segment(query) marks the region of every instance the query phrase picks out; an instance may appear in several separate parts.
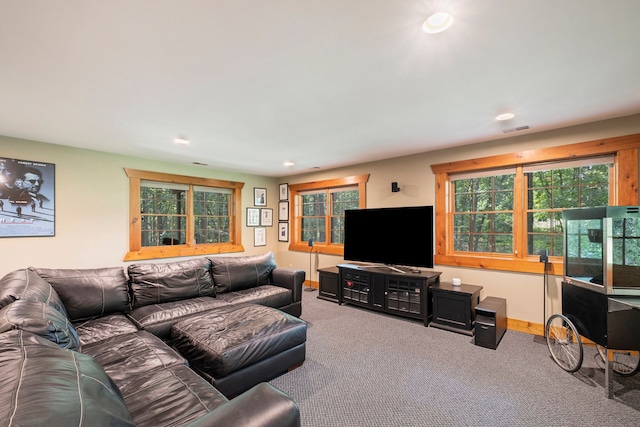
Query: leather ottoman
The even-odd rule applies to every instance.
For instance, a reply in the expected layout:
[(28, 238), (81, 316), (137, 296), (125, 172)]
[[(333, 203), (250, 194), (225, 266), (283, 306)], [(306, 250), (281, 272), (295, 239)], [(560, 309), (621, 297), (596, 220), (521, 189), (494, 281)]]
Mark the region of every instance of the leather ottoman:
[(292, 368), (302, 364), (305, 359), (306, 323), (298, 318), (273, 308), (254, 304), (241, 304), (221, 307), (203, 314), (188, 318), (174, 324), (171, 329), (171, 343), (189, 362), (192, 368), (210, 382), (228, 398), (232, 397), (263, 381), (267, 381)]

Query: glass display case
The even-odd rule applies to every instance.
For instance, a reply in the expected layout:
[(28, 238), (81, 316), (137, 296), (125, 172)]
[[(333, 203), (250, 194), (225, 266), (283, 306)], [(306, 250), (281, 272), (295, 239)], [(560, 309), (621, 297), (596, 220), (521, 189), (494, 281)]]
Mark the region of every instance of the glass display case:
[(572, 209), (563, 211), (564, 225), (564, 274), (566, 282), (592, 288), (608, 295), (640, 295), (640, 206), (609, 206), (607, 207)]

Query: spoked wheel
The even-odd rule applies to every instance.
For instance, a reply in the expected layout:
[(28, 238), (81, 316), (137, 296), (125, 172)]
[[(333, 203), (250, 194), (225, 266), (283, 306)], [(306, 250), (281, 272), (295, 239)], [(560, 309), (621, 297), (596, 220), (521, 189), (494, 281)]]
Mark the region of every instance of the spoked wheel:
[(579, 333), (574, 325), (568, 318), (561, 314), (554, 314), (548, 319), (546, 327), (546, 339), (549, 350), (556, 363), (563, 369), (568, 372), (574, 372), (580, 369), (583, 359), (583, 348)]
[[(640, 368), (640, 351), (624, 350), (611, 350), (613, 354), (613, 358), (611, 362), (612, 369), (618, 374), (624, 376), (631, 376), (638, 372)], [(604, 346), (597, 345), (598, 352), (603, 362), (607, 362), (607, 350)]]

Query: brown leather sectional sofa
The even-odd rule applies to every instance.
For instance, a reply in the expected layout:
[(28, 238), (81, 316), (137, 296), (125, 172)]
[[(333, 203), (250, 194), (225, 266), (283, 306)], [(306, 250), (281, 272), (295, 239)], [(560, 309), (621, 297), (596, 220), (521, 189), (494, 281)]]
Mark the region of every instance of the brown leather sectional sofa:
[(68, 269), (30, 268), (12, 271), (0, 280), (0, 418), (10, 426), (131, 426), (300, 426), (300, 416), (296, 402), (265, 381), (303, 362), (305, 355), (306, 325), (301, 319), (301, 294), (305, 271), (276, 268), (272, 253), (256, 256), (203, 258), (171, 263), (144, 263), (121, 267), (76, 270)]

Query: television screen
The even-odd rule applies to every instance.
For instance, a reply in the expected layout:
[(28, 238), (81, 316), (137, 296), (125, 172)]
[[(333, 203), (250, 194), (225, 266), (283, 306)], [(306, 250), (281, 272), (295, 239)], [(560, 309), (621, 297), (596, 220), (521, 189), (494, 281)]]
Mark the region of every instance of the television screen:
[(416, 207), (380, 208), (353, 210), (345, 210), (345, 226), (344, 259), (350, 261), (358, 261), (400, 266), (433, 267), (433, 206), (418, 206)]

